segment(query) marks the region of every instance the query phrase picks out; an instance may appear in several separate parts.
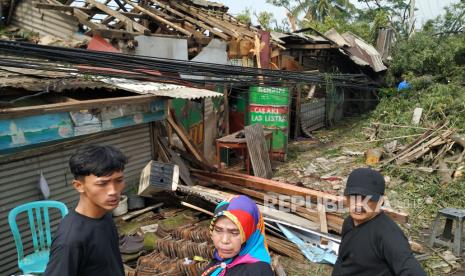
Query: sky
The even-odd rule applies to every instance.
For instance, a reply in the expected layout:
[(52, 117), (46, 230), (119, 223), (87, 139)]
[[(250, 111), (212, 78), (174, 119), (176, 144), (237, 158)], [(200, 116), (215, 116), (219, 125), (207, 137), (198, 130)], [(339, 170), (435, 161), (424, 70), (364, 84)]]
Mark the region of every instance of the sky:
[[(249, 7), (253, 10), (257, 11), (258, 14), (261, 11), (266, 11), (273, 12), (273, 13), (280, 23), (285, 17), (285, 11), (283, 8), (279, 8), (267, 3), (266, 4), (266, 0), (214, 0), (212, 1), (220, 2), (229, 7), (229, 12), (234, 15), (242, 11), (247, 7)], [(444, 7), (449, 5), (452, 3), (456, 3), (460, 0), (416, 0), (416, 5), (415, 5), (418, 10), (416, 12), (416, 23), (417, 27), (421, 26), (425, 22), (430, 19), (432, 19), (441, 14), (442, 14)], [(355, 0), (350, 1), (353, 3), (358, 2)]]

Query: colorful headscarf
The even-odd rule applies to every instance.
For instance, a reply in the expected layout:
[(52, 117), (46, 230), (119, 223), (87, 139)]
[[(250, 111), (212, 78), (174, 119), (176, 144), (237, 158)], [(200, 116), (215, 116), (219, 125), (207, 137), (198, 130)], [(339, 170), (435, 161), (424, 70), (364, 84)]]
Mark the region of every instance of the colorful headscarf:
[(213, 257), (220, 262), (206, 271), (201, 275), (223, 276), (228, 269), (240, 264), (262, 262), (271, 263), (271, 259), (266, 244), (264, 230), (265, 230), (263, 218), (255, 202), (248, 197), (243, 195), (239, 195), (227, 201), (220, 202), (217, 206), (212, 220), (210, 226), (210, 230), (213, 231), (216, 220), (222, 216), (229, 218), (239, 229), (242, 241), (242, 247), (239, 253), (236, 257), (228, 259), (222, 259), (218, 254), (216, 249)]

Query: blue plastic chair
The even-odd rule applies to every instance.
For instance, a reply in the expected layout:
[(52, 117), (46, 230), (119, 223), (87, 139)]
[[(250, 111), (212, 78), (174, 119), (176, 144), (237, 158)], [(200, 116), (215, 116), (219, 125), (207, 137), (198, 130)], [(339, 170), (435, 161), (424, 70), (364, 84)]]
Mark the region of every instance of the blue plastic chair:
[[(64, 203), (56, 201), (45, 200), (43, 201), (36, 201), (28, 203), (15, 207), (9, 213), (8, 220), (15, 241), (18, 257), (18, 267), (24, 274), (33, 273), (42, 273), (45, 271), (49, 258), (49, 253), (51, 245), (51, 236), (49, 212), (49, 208), (56, 208), (60, 210), (62, 217), (68, 214), (68, 209)], [(16, 220), (17, 216), (23, 212), (27, 212), (30, 230), (32, 234), (32, 239), (34, 247), (34, 253), (24, 256), (23, 244)]]

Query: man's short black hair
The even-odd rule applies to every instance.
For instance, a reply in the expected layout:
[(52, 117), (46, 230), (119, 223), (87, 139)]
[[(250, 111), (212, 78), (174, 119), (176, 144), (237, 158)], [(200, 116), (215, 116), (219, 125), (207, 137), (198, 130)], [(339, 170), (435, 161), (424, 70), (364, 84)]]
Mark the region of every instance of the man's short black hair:
[(72, 155), (69, 161), (70, 169), (76, 180), (92, 174), (99, 177), (102, 176), (108, 176), (115, 172), (123, 171), (128, 160), (126, 156), (118, 149), (112, 146), (106, 145), (87, 145), (78, 149), (75, 154)]

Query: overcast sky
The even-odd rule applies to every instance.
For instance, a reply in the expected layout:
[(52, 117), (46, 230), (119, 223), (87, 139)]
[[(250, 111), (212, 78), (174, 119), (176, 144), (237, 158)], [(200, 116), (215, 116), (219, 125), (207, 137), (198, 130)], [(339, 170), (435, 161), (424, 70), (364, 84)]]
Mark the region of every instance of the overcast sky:
[[(284, 9), (276, 7), (270, 4), (266, 3), (266, 0), (214, 0), (212, 1), (220, 2), (224, 4), (230, 8), (229, 12), (234, 15), (242, 11), (247, 7), (249, 7), (253, 10), (257, 11), (258, 14), (261, 11), (268, 11), (273, 12), (279, 23), (285, 17), (285, 13)], [(416, 12), (416, 21), (418, 26), (430, 19), (434, 18), (439, 15), (443, 12), (443, 8), (448, 5), (459, 2), (459, 0), (416, 0), (416, 8), (418, 9)], [(352, 0), (351, 3), (356, 3), (356, 0)]]

